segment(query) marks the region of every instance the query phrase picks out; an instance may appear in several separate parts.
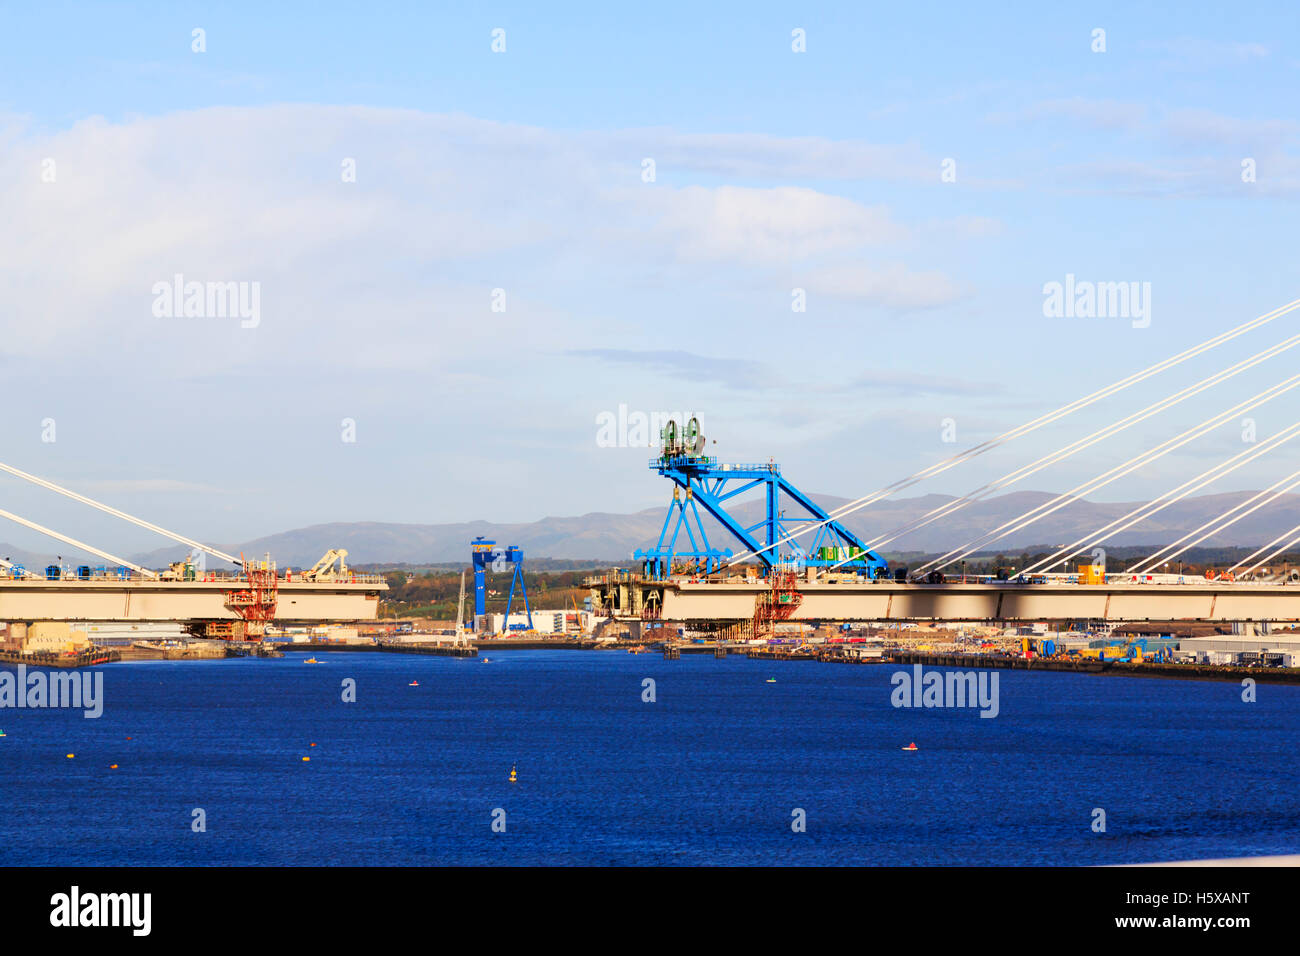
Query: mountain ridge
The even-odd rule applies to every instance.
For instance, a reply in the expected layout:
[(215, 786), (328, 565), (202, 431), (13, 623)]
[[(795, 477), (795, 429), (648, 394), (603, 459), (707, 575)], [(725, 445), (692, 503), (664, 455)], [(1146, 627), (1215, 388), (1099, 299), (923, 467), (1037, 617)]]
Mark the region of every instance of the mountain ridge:
[[(486, 520), (430, 524), (395, 522), (329, 522), (292, 529), (240, 543), (213, 544), (228, 553), (259, 556), (268, 551), (281, 567), (311, 566), (329, 547), (347, 548), (351, 564), (418, 564), (466, 560), (470, 541), (479, 534), (503, 545), (518, 545), (528, 557), (627, 563), (635, 549), (650, 547), (658, 540), (666, 509), (657, 507), (630, 513), (595, 512), (574, 516), (549, 516), (530, 522), (494, 522)], [(1057, 497), (1049, 492), (1018, 491), (972, 503), (885, 544), (876, 550), (936, 552), (962, 546), (983, 533)], [(1073, 501), (1023, 529), (983, 546), (979, 550), (1015, 552), (1046, 542), (1068, 544), (1139, 506), (1142, 502), (1094, 502)], [(1106, 542), (1113, 546), (1167, 544), (1255, 494), (1244, 491), (1191, 497), (1175, 503)], [(956, 496), (929, 494), (877, 502), (843, 518), (849, 530), (868, 541), (909, 523), (954, 500)], [(1300, 495), (1285, 495), (1204, 542), (1206, 546), (1259, 546), (1300, 523)], [(151, 568), (184, 558), (190, 549), (180, 544), (131, 556), (133, 561)], [(712, 545), (740, 551), (739, 544), (710, 517), (705, 525)], [(734, 511), (747, 525), (759, 520), (764, 510), (761, 500), (740, 504)], [(850, 499), (821, 494), (811, 497), (829, 512), (848, 504)], [(13, 548), (7, 554), (27, 554)]]

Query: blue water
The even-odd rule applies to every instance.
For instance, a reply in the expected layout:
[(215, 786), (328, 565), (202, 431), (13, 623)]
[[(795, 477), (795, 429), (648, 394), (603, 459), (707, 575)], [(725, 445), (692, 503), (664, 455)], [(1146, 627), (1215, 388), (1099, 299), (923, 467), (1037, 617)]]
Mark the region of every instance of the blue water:
[[(889, 666), (842, 666), (689, 656), (677, 662), (619, 652), (534, 651), (489, 653), (492, 662), (372, 653), (318, 653), (320, 665), (303, 665), (304, 653), (278, 660), (124, 663), (103, 667), (105, 710), (97, 721), (66, 710), (0, 710), (0, 865), (477, 864), (1095, 864), (1300, 852), (1300, 790), (1295, 746), (1300, 735), (1300, 688), (1260, 685), (1256, 703), (1243, 703), (1238, 684), (1000, 671), (1000, 716), (982, 720), (975, 710), (893, 708)], [(356, 679), (357, 703), (341, 702), (341, 682)], [(1091, 832), (1092, 810), (1107, 813), (1107, 833)], [(657, 702), (641, 701), (644, 677), (655, 678)], [(807, 832), (791, 831), (793, 808), (806, 811)], [(206, 811), (206, 833), (190, 830), (195, 807)], [(505, 811), (506, 833), (491, 828), (497, 807)], [(516, 761), (520, 782), (507, 782)]]

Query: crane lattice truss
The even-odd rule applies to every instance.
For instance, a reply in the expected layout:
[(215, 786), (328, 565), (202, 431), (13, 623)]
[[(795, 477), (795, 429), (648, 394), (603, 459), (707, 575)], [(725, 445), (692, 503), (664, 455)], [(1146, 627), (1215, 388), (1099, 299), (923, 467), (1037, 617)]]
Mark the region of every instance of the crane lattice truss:
[[(689, 454), (669, 454), (650, 461), (650, 468), (674, 481), (673, 495), (656, 548), (636, 550), (634, 558), (643, 562), (646, 576), (662, 579), (683, 568), (707, 572), (719, 570), (733, 555), (732, 549), (720, 549), (711, 545), (700, 508), (702, 507), (759, 559), (765, 573), (778, 563), (825, 568), (842, 561), (845, 572), (864, 571), (874, 578), (887, 574), (887, 562), (783, 477), (777, 464), (720, 464), (716, 458)], [(762, 520), (747, 526), (731, 512), (737, 497), (761, 488), (766, 503)], [(805, 548), (788, 543), (788, 553), (778, 554), (778, 544), (792, 540), (792, 531), (809, 522), (817, 523), (816, 532)]]

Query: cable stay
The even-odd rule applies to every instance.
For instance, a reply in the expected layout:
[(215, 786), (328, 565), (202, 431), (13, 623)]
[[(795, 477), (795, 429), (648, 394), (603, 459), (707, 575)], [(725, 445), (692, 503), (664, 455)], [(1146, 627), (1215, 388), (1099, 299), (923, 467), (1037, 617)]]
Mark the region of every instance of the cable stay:
[(1022, 529), (1078, 499), (1185, 445), (1243, 412), (1248, 411), (1300, 386), (1300, 373), (1288, 378), (1230, 409), (1220, 413), (1074, 488), (1006, 522), (989, 532), (921, 566), (916, 573), (932, 568), (939, 570), (963, 558), (984, 545)]
[(742, 552), (730, 558), (722, 566), (727, 567), (754, 555), (769, 551), (808, 532), (824, 526), (884, 498), (943, 472), (960, 463), (985, 453), (1015, 439), (1061, 419), (1077, 411), (1225, 343), (1300, 308), (1299, 298), (1186, 350), (1046, 414), (930, 466), (830, 512), (824, 520), (801, 528), (760, 548)]
[[(1131, 573), (1146, 574), (1157, 564), (1175, 558), (1257, 510), (1269, 504), (1285, 493), (1300, 485), (1300, 470), (1297, 470), (1267, 488), (1203, 524), (1196, 529), (1130, 568)], [(1253, 503), (1253, 507), (1245, 508)]]
[[(1067, 445), (960, 497), (944, 503), (921, 516), (865, 543), (867, 548), (877, 549), (898, 538), (944, 517), (973, 502), (985, 499), (996, 492), (1038, 472), (1043, 469), (1186, 400), (1300, 344), (1300, 333), (1232, 365), (1093, 433)], [(835, 563), (828, 571), (840, 566)]]
[(1243, 576), (1252, 574), (1261, 566), (1271, 561), (1279, 555), (1300, 543), (1300, 525), (1297, 525), (1277, 537), (1229, 569), (1228, 574), (1235, 574), (1242, 565), (1256, 558), (1262, 553), (1285, 539), (1285, 543), (1275, 549), (1249, 567), (1246, 571), (1242, 572)]
[[(127, 513), (4, 463), (0, 463), (0, 470), (129, 522), (180, 543), (241, 567), (244, 563), (240, 558), (226, 553)], [(83, 545), (78, 545), (104, 558), (104, 553)], [(58, 534), (37, 526), (37, 530), (41, 530), (55, 537), (60, 537)], [(136, 566), (120, 559), (110, 558), (131, 568)]]
[(1300, 421), (1277, 433), (1255, 447), (1237, 454), (1154, 499), (1145, 503), (1072, 543), (1061, 548), (1046, 558), (1020, 572), (1026, 575), (1048, 571), (1060, 564), (1128, 529), (1274, 449), (1300, 434)]
[[(96, 555), (110, 562), (125, 566), (142, 575), (157, 577), (156, 573), (117, 556), (43, 526), (10, 512), (0, 509), (0, 516), (56, 539), (79, 549)], [(4, 565), (10, 568), (15, 566), (5, 560)]]

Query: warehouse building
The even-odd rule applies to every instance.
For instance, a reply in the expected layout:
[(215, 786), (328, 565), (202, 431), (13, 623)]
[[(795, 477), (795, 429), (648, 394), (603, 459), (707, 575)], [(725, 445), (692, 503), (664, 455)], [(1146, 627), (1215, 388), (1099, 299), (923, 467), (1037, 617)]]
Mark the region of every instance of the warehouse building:
[(1182, 639), (1175, 658), (1209, 664), (1257, 664), (1291, 667), (1300, 667), (1300, 634), (1288, 632), (1250, 636), (1242, 634), (1221, 635)]

